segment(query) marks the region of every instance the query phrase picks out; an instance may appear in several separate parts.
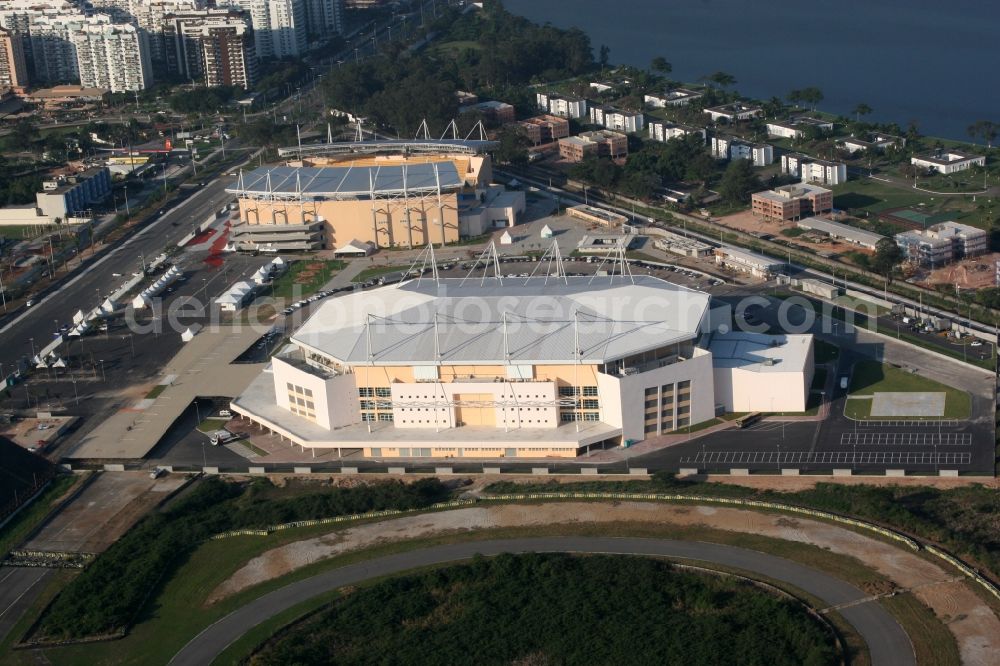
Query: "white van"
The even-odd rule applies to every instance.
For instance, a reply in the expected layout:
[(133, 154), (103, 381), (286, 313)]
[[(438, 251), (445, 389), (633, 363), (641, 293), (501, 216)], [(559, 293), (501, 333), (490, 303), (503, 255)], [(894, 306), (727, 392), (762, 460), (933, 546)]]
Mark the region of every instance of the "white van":
[(846, 390), (848, 387), (849, 381), (849, 377), (847, 376), (842, 376), (840, 379), (840, 388)]

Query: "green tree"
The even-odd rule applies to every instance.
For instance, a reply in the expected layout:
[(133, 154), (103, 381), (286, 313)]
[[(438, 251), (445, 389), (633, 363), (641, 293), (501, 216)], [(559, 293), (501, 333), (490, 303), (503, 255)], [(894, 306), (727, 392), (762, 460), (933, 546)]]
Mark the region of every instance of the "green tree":
[(598, 62), (602, 70), (606, 69), (609, 63), (610, 59), (610, 49), (607, 45), (603, 44), (599, 48), (599, 55)]
[(509, 125), (502, 128), (497, 135), (498, 145), (495, 151), (494, 156), (498, 163), (504, 164), (521, 165), (526, 164), (528, 160), (528, 149), (530, 142), (523, 132), (514, 126)]
[(853, 112), (855, 114), (857, 122), (860, 122), (860, 117), (870, 115), (873, 111), (872, 107), (865, 103), (859, 103), (854, 107)]
[(652, 71), (665, 75), (672, 73), (672, 64), (663, 57), (659, 56), (653, 58), (651, 62), (651, 67)]
[(762, 186), (758, 177), (754, 172), (750, 160), (738, 159), (731, 162), (724, 173), (719, 186), (719, 193), (728, 203), (735, 204), (748, 203), (753, 192), (760, 190)]
[(981, 137), (990, 149), (1000, 132), (1000, 126), (992, 121), (980, 120), (970, 125), (967, 130), (968, 135), (974, 140)]
[(736, 84), (737, 82), (736, 78), (731, 74), (721, 71), (717, 71), (709, 75), (703, 77), (704, 80), (721, 88), (727, 88)]
[(883, 238), (877, 243), (875, 253), (870, 262), (871, 269), (891, 282), (896, 268), (905, 258), (905, 256), (902, 250), (892, 238)]
[(801, 100), (806, 103), (811, 105), (814, 111), (820, 102), (822, 102), (824, 98), (822, 91), (816, 87), (808, 87), (800, 91)]
[(799, 89), (793, 89), (786, 95), (786, 99), (791, 103), (797, 108), (802, 101), (802, 91)]

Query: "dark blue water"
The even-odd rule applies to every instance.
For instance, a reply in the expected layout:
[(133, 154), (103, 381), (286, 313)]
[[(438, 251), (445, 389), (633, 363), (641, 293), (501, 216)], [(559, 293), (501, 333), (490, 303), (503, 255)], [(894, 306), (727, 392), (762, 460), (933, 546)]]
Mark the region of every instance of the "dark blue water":
[(521, 0), (503, 0), (509, 10), (540, 23), (548, 22), (560, 27), (578, 27), (590, 35), (596, 55), (599, 44), (609, 45), (612, 63), (624, 63), (646, 68), (653, 57), (662, 56), (674, 65), (672, 78), (691, 82), (720, 69), (737, 77), (736, 90), (755, 98), (784, 97), (792, 89), (815, 86), (824, 91), (823, 111), (848, 114), (861, 101), (875, 109), (870, 118), (878, 122), (917, 123), (921, 133), (968, 140), (966, 128), (976, 120), (1000, 121), (1000, 3), (993, 0), (830, 0), (823, 2), (794, 0)]

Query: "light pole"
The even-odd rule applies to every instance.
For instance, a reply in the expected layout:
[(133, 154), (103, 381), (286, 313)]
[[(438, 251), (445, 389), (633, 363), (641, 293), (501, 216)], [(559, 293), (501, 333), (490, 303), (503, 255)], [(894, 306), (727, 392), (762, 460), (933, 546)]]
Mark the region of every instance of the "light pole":
[(101, 369), (102, 381), (106, 383), (106, 377), (104, 365), (104, 361), (103, 359), (99, 359), (99, 361)]
[(79, 404), (79, 400), (77, 390), (77, 380), (75, 379), (71, 379), (74, 391), (74, 397), (76, 406), (77, 405)]
[(30, 339), (29, 337), (29, 342), (31, 350), (32, 361), (34, 362), (34, 359), (36, 355), (34, 346), (33, 341), (33, 337), (31, 337)]

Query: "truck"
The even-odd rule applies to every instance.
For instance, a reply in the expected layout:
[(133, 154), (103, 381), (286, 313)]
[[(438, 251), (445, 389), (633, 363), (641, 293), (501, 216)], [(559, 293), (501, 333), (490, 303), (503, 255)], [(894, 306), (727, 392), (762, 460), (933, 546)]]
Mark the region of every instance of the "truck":
[(219, 446), (234, 441), (239, 438), (236, 434), (225, 429), (221, 429), (208, 433), (210, 443), (214, 446)]

